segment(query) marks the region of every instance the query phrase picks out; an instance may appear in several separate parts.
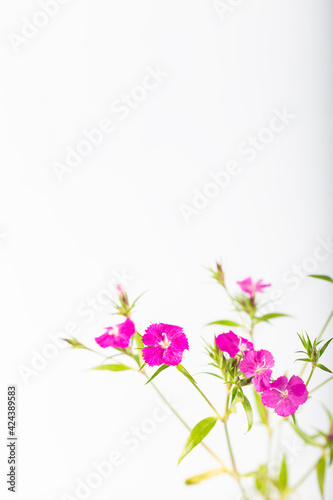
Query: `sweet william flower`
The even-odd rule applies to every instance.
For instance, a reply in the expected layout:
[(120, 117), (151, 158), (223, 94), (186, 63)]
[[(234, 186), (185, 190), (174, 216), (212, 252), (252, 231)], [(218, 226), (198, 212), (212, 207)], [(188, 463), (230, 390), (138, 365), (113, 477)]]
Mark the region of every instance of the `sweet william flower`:
[(269, 351), (265, 350), (260, 350), (258, 351), (252, 350), (245, 352), (244, 357), (240, 363), (239, 367), (246, 377), (254, 377), (252, 382), (257, 392), (261, 392), (269, 387), (272, 371), (271, 369), (274, 365), (274, 360), (273, 356)]
[(249, 294), (250, 298), (253, 298), (256, 292), (260, 292), (262, 293), (265, 288), (271, 286), (271, 284), (265, 284), (263, 283), (263, 279), (261, 279), (256, 282), (254, 282), (250, 276), (242, 281), (237, 281), (238, 286), (239, 285), (243, 292)]
[(262, 403), (266, 406), (274, 409), (275, 412), (280, 416), (287, 417), (296, 412), (300, 405), (305, 403), (308, 396), (308, 392), (304, 382), (299, 376), (292, 376), (288, 382), (287, 376), (282, 376), (270, 384), (269, 388), (264, 391), (262, 395)]
[(143, 343), (145, 346), (142, 351), (142, 355), (145, 362), (150, 366), (159, 366), (163, 364), (171, 365), (175, 366), (181, 363), (184, 350), (189, 350), (188, 340), (181, 327), (162, 323), (150, 325), (146, 330), (142, 338)]
[(100, 346), (104, 348), (108, 347), (123, 348), (127, 348), (129, 345), (131, 337), (135, 334), (135, 325), (131, 319), (127, 318), (125, 322), (116, 325), (112, 327), (107, 327), (105, 333), (99, 337), (95, 339)]
[(248, 350), (253, 349), (253, 344), (246, 339), (242, 337), (237, 336), (234, 332), (230, 331), (228, 333), (224, 333), (217, 336), (215, 341), (220, 350), (228, 353), (231, 357), (235, 357), (238, 353), (242, 353)]

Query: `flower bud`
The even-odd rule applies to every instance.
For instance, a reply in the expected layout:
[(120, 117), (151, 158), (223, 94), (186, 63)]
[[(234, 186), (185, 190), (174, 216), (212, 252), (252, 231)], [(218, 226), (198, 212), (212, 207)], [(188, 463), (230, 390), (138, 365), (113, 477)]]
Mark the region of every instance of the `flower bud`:
[(121, 284), (117, 284), (116, 289), (118, 296), (120, 300), (125, 306), (129, 306), (129, 303), (127, 294), (124, 288)]

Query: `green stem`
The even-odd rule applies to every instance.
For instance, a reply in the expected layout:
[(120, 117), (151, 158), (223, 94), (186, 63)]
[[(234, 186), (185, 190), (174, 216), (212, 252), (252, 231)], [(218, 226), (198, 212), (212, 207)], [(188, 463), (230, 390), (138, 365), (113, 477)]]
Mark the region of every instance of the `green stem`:
[(215, 413), (217, 417), (217, 418), (221, 420), (222, 418), (218, 411), (217, 411), (213, 405), (201, 390), (198, 386), (197, 384), (193, 384), (194, 386), (202, 396), (211, 408)]
[(224, 422), (224, 425), (225, 431), (230, 457), (235, 474), (238, 478), (240, 477), (239, 474), (236, 464), (235, 459), (232, 448), (230, 438), (228, 429), (227, 422)]
[(240, 488), (242, 492), (244, 500), (247, 500), (247, 498), (245, 490), (241, 482), (241, 477), (238, 471), (231, 443), (228, 429), (227, 422), (224, 422), (225, 433), (229, 452), (235, 477), (238, 482)]
[(333, 376), (329, 378), (325, 381), (320, 384), (310, 391), (310, 393), (312, 393), (324, 385), (328, 382), (333, 379)]
[(315, 367), (312, 367), (312, 369), (308, 378), (307, 383), (306, 381), (306, 385), (307, 387), (311, 379), (314, 372)]
[(319, 335), (318, 340), (320, 340), (324, 333), (329, 323), (333, 316), (333, 309), (329, 316)]
[[(150, 382), (151, 387), (152, 386), (159, 396), (174, 414), (183, 425), (190, 431), (192, 430), (190, 426), (189, 426), (175, 409), (156, 386), (153, 382)], [(225, 465), (221, 459), (202, 441), (201, 444), (211, 456), (213, 456), (223, 467), (223, 468), (227, 469)], [(145, 373), (143, 373), (148, 380), (149, 376)]]
[(247, 498), (246, 493), (243, 486), (241, 482), (241, 475), (239, 474), (234, 455), (232, 447), (229, 433), (227, 424), (227, 420), (229, 415), (229, 403), (230, 397), (228, 394), (226, 401), (225, 414), (223, 418), (222, 422), (224, 425), (225, 432), (228, 448), (231, 461), (233, 469), (234, 475), (238, 482), (243, 495), (243, 498), (246, 500)]

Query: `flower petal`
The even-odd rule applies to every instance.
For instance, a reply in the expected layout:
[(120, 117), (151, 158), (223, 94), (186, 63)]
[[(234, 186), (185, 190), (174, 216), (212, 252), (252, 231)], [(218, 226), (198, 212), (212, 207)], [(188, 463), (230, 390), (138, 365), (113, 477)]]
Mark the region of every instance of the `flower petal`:
[(253, 380), (253, 384), (257, 392), (262, 392), (270, 388), (270, 380), (272, 372), (272, 370), (268, 369), (264, 372), (256, 375)]

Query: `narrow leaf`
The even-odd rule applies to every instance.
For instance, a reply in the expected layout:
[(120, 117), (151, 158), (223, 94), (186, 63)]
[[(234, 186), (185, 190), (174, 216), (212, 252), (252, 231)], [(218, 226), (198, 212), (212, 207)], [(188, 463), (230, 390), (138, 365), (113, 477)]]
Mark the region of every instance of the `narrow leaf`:
[(326, 275), (307, 275), (310, 277), (327, 281), (331, 283), (333, 283), (333, 279), (330, 277)]
[(76, 339), (74, 337), (71, 339), (64, 338), (63, 340), (70, 344), (73, 348), (89, 349), (81, 343)]
[(238, 323), (233, 321), (227, 320), (219, 320), (207, 324), (207, 326), (214, 325), (221, 325), (237, 327), (241, 327), (243, 326)]
[(232, 403), (236, 396), (238, 389), (237, 385), (236, 387), (235, 385), (232, 391), (231, 402)]
[(332, 337), (330, 340), (329, 340), (321, 347), (320, 351), (320, 355), (321, 357), (324, 353), (326, 349), (330, 343), (333, 339)]
[(131, 309), (133, 309), (133, 308), (137, 302), (146, 292), (142, 292), (134, 301), (131, 306)]
[(264, 496), (266, 494), (267, 488), (267, 466), (265, 465), (261, 465), (258, 470), (258, 477), (256, 477), (255, 482), (256, 487), (259, 492)]
[(242, 404), (246, 414), (248, 423), (248, 428), (247, 433), (252, 428), (253, 422), (253, 413), (251, 405), (249, 401), (243, 393), (243, 399)]
[(236, 405), (241, 402), (243, 402), (243, 398), (240, 396), (236, 396), (231, 403), (229, 408), (229, 412), (234, 413), (236, 413)]
[(193, 385), (197, 385), (196, 381), (194, 379), (186, 369), (183, 365), (180, 364), (176, 366), (177, 370), (181, 372), (182, 374), (188, 378)]
[(263, 404), (261, 400), (261, 396), (254, 390), (255, 400), (257, 409), (261, 420), (263, 424), (268, 425), (268, 413), (267, 409)]
[(324, 484), (325, 480), (326, 464), (325, 458), (323, 455), (318, 462), (316, 467), (317, 473), (317, 477), (318, 483), (322, 498), (324, 498)]
[(142, 340), (142, 336), (137, 332), (135, 332), (134, 337), (136, 344), (137, 348), (139, 365), (143, 365), (144, 361), (142, 355), (142, 350), (144, 347)]
[(170, 365), (162, 364), (164, 365), (161, 365), (149, 379), (146, 383), (145, 385), (146, 385), (150, 382), (158, 375), (167, 368), (169, 368)]
[(218, 475), (220, 475), (226, 472), (224, 469), (214, 469), (209, 471), (208, 471), (198, 475), (188, 478), (185, 482), (185, 484), (189, 485), (198, 484), (202, 481)]
[(96, 367), (91, 368), (91, 370), (102, 370), (117, 371), (122, 371), (134, 369), (126, 365), (122, 364), (107, 364), (103, 365), (100, 365)]
[(284, 456), (282, 461), (279, 476), (279, 488), (282, 492), (286, 490), (288, 485), (288, 473), (287, 466), (286, 457)]
[[(321, 445), (317, 443), (313, 436), (311, 436), (307, 434), (296, 425), (295, 422), (294, 423), (293, 427), (296, 433), (308, 444), (313, 445), (311, 446), (321, 447)], [(294, 417), (294, 414), (291, 416)]]
[(332, 373), (332, 371), (325, 366), (321, 364), (316, 365), (317, 367), (324, 371), (329, 372), (327, 373)]
[(189, 437), (187, 439), (179, 457), (178, 464), (183, 460), (186, 455), (206, 437), (216, 424), (217, 418), (215, 417), (209, 417), (199, 422), (195, 427), (194, 427), (190, 433)]
[(258, 323), (263, 321), (267, 322), (271, 319), (281, 317), (291, 317), (287, 314), (279, 313), (270, 313), (265, 315), (264, 315), (258, 318), (255, 318), (256, 322)]

